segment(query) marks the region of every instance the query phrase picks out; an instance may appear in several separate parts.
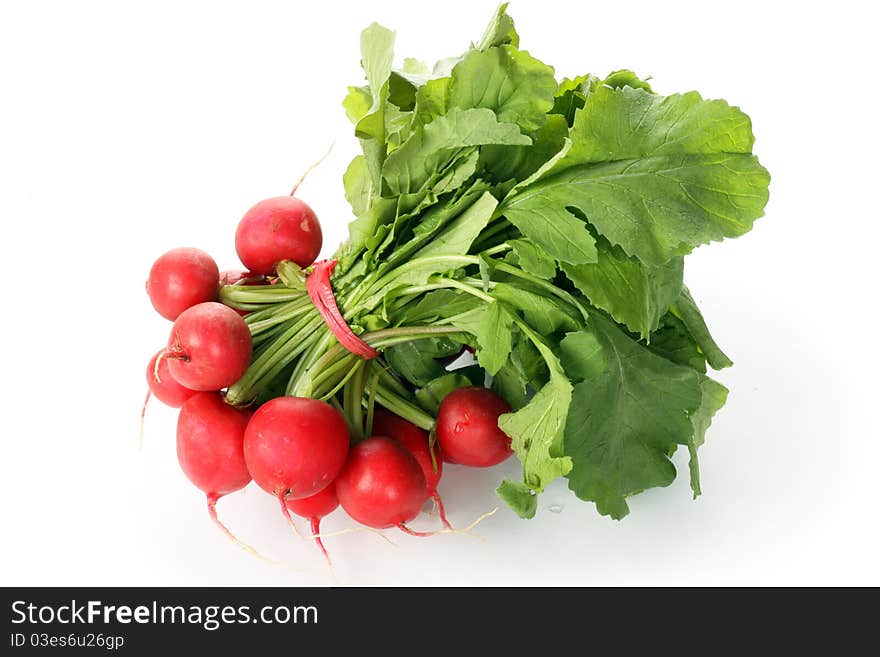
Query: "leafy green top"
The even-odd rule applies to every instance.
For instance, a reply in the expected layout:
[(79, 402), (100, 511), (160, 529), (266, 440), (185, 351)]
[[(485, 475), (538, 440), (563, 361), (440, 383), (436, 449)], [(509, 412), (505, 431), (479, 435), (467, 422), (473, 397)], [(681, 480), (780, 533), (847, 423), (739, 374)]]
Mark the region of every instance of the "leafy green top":
[[(433, 415), (442, 396), (457, 386), (488, 381), (515, 409), (498, 420), (522, 465), (522, 481), (504, 481), (497, 492), (523, 518), (536, 514), (536, 495), (557, 477), (566, 477), (573, 492), (615, 519), (628, 514), (626, 498), (648, 488), (669, 485), (676, 473), (669, 456), (681, 444), (690, 450), (693, 494), (700, 494), (697, 453), (714, 414), (724, 405), (728, 390), (706, 376), (707, 364), (717, 370), (732, 364), (711, 337), (696, 303), (683, 283), (684, 256), (702, 244), (743, 235), (762, 214), (768, 198), (769, 175), (751, 152), (754, 141), (749, 117), (723, 100), (705, 100), (695, 92), (662, 96), (631, 71), (616, 71), (603, 79), (589, 74), (557, 82), (553, 69), (519, 47), (519, 37), (502, 4), (480, 40), (461, 55), (430, 66), (408, 58), (399, 70), (393, 69), (393, 33), (374, 24), (361, 35), (362, 62), (368, 84), (350, 89), (344, 105), (364, 149), (345, 172), (345, 192), (355, 214), (334, 281), (343, 310), (354, 326), (369, 329), (429, 327), (444, 334), (398, 344), (385, 351), (386, 372), (376, 392), (379, 401), (402, 399), (395, 410)], [(451, 373), (439, 363), (466, 343), (475, 349), (477, 364)]]

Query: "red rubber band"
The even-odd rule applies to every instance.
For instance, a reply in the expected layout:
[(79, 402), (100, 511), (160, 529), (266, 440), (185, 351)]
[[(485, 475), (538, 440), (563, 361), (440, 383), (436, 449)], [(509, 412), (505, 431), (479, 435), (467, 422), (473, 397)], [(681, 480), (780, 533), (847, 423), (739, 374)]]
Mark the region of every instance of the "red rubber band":
[(349, 327), (338, 308), (330, 281), (330, 275), (337, 263), (336, 260), (325, 260), (314, 263), (311, 274), (306, 278), (306, 287), (310, 298), (328, 327), (343, 347), (353, 354), (365, 359), (373, 359), (380, 354), (358, 337)]

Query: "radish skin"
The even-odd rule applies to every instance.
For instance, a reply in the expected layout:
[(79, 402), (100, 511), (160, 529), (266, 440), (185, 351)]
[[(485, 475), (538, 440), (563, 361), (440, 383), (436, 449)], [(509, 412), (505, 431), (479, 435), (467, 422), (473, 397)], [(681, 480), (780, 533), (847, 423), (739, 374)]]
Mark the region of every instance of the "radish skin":
[(251, 335), (247, 324), (235, 310), (216, 302), (206, 302), (185, 310), (174, 323), (164, 357), (170, 361), (169, 368), (172, 377), (185, 387), (200, 391), (216, 391), (234, 384), (246, 372), (252, 353)]
[(315, 212), (304, 202), (294, 196), (280, 196), (263, 200), (251, 207), (240, 221), (235, 234), (236, 251), (243, 265), (252, 273), (267, 275), (274, 273), (276, 264), (283, 260), (291, 260), (303, 268), (312, 264), (320, 252), (322, 244), (322, 231)]
[(147, 292), (154, 309), (165, 318), (174, 321), (185, 310), (199, 303), (216, 300), (218, 293), (219, 270), (216, 263), (210, 255), (198, 249), (185, 247), (173, 249), (160, 256), (152, 265), (146, 285)]
[(222, 395), (216, 392), (199, 392), (184, 403), (178, 416), (177, 431), (177, 456), (182, 469), (191, 482), (206, 494), (225, 495), (245, 487), (251, 480), (244, 457), (243, 447), (245, 431), (251, 415), (249, 410), (236, 408), (226, 403)]
[(247, 426), (244, 439), (244, 454), (248, 469), (255, 482), (268, 493), (277, 498), (287, 521), (296, 530), (288, 506), (288, 501), (312, 497), (330, 485), (344, 466), (349, 450), (349, 434), (348, 427), (342, 414), (327, 403), (315, 399), (286, 396), (270, 400), (257, 409)]
[(254, 549), (241, 541), (217, 518), (216, 503), (221, 497), (244, 488), (251, 480), (244, 458), (243, 449), (244, 432), (251, 414), (249, 410), (236, 408), (226, 403), (222, 395), (216, 392), (197, 392), (183, 404), (178, 418), (177, 429), (177, 457), (182, 470), (189, 480), (206, 495), (209, 517), (224, 533), (241, 547), (260, 557)]
[(415, 425), (383, 408), (377, 407), (375, 411), (373, 423), (373, 433), (388, 436), (400, 442), (415, 458), (421, 467), (426, 481), (427, 492), (435, 503), (442, 523), (448, 529), (453, 529), (447, 518), (444, 505), (438, 492), (437, 487), (442, 476), (443, 466), (440, 451), (435, 444), (433, 458), (432, 456), (428, 433)]
[(197, 392), (179, 384), (170, 373), (170, 361), (165, 358), (159, 359), (165, 350), (159, 350), (150, 360), (146, 370), (146, 377), (150, 394), (166, 405), (173, 408), (179, 408), (191, 397)]
[(408, 533), (416, 533), (406, 527), (405, 523), (415, 518), (428, 498), (426, 481), (420, 465), (413, 455), (397, 441), (385, 436), (373, 436), (355, 445), (352, 449), (345, 467), (336, 480), (336, 493), (342, 507), (357, 522), (376, 529), (397, 527)]
[(512, 454), (511, 439), (498, 427), (498, 419), (500, 415), (511, 412), (511, 408), (503, 398), (488, 389), (472, 386), (457, 389), (448, 394), (441, 402), (437, 417), (436, 434), (443, 456), (450, 462), (473, 467), (488, 467), (502, 462)]

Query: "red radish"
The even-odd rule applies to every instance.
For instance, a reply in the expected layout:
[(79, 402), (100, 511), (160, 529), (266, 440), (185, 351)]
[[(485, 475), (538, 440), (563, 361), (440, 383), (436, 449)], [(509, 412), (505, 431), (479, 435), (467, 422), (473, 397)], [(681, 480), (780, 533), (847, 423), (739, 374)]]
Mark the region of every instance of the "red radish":
[(219, 270), (214, 260), (206, 252), (193, 248), (176, 248), (160, 256), (152, 266), (146, 285), (147, 292), (156, 311), (165, 318), (174, 321), (185, 310), (197, 304), (217, 299)]
[(319, 548), (329, 563), (330, 559), (320, 537), (320, 520), (334, 511), (339, 505), (335, 490), (335, 486), (332, 482), (317, 493), (309, 497), (297, 499), (285, 498), (286, 507), (292, 512), (309, 520), (312, 533)]
[(183, 404), (178, 418), (177, 429), (177, 454), (180, 465), (189, 480), (207, 496), (209, 514), (214, 522), (231, 538), (247, 549), (246, 545), (240, 543), (218, 519), (215, 506), (220, 497), (243, 488), (251, 481), (244, 457), (243, 445), (245, 430), (251, 415), (250, 411), (236, 408), (226, 403), (221, 394), (216, 392), (200, 392), (195, 394)]
[(150, 360), (146, 370), (147, 383), (151, 394), (167, 406), (178, 408), (191, 397), (197, 392), (183, 386), (174, 379), (170, 372), (168, 359), (162, 358), (157, 364), (157, 360), (164, 350), (159, 350)]
[(140, 420), (139, 442), (142, 443), (146, 409), (152, 395), (168, 406), (178, 408), (197, 392), (179, 384), (171, 375), (168, 360), (164, 358), (160, 358), (165, 350), (160, 350), (150, 359), (146, 371), (148, 390), (142, 408)]
[(397, 527), (408, 533), (419, 535), (404, 524), (417, 516), (428, 497), (426, 482), (422, 469), (415, 457), (397, 441), (383, 436), (373, 436), (355, 445), (352, 449), (345, 467), (335, 481), (337, 496), (341, 505), (353, 519), (367, 526), (379, 529)]
[(183, 404), (178, 418), (177, 431), (177, 452), (181, 467), (193, 484), (208, 495), (222, 496), (245, 487), (251, 480), (244, 458), (244, 436), (251, 414), (249, 410), (237, 408), (227, 404), (219, 392), (198, 392)]
[(373, 423), (373, 434), (388, 436), (398, 441), (415, 457), (422, 469), (426, 482), (427, 493), (435, 502), (443, 525), (448, 529), (452, 528), (446, 516), (444, 505), (437, 491), (437, 486), (442, 476), (442, 460), (435, 444), (433, 458), (429, 444), (428, 433), (413, 424), (383, 408), (377, 407), (375, 411)]
[(205, 302), (186, 310), (175, 321), (164, 357), (170, 360), (169, 367), (171, 375), (182, 385), (193, 390), (206, 391), (219, 390), (235, 383), (247, 370), (252, 353), (252, 346), (249, 328), (235, 310), (216, 302)]
[(257, 484), (279, 500), (284, 514), (294, 528), (286, 501), (312, 497), (328, 486), (336, 477), (344, 465), (349, 451), (349, 430), (343, 415), (327, 403), (315, 399), (286, 396), (272, 399), (261, 406), (253, 415), (245, 432), (244, 452), (249, 472)]
[(457, 389), (448, 394), (441, 402), (437, 417), (436, 434), (443, 454), (453, 462), (471, 467), (488, 467), (502, 462), (512, 454), (510, 438), (498, 427), (498, 417), (512, 410), (505, 400), (492, 391), (481, 387), (472, 386)]
[(291, 260), (303, 268), (312, 264), (319, 253), (322, 245), (322, 231), (315, 213), (306, 203), (292, 196), (278, 196), (261, 201), (248, 210), (237, 227), (235, 238), (236, 251), (242, 263), (253, 273), (268, 275), (273, 273), (276, 264), (283, 260)]

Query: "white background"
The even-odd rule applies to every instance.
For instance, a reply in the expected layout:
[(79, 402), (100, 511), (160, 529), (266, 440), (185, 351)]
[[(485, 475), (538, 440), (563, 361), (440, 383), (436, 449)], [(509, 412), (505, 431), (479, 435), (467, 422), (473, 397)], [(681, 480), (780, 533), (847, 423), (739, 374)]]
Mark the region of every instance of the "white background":
[[(271, 498), (253, 486), (220, 502), (220, 514), (240, 536), (298, 572), (261, 563), (230, 544), (208, 521), (203, 498), (178, 470), (174, 445), (175, 412), (156, 404), (149, 408), (143, 452), (136, 439), (146, 361), (163, 343), (170, 325), (152, 312), (143, 285), (151, 262), (168, 248), (189, 244), (210, 251), (223, 269), (237, 266), (232, 239), (238, 219), (254, 201), (286, 192), (305, 167), (336, 141), (332, 154), (298, 192), (316, 209), (324, 227), (326, 256), (344, 236), (350, 213), (342, 195), (341, 174), (358, 145), (339, 105), (348, 84), (360, 84), (358, 32), (374, 19), (398, 31), (397, 54), (430, 60), (458, 53), (479, 36), (495, 5), (491, 0), (440, 3), (384, 2), (338, 3), (3, 2), (0, 9), (0, 213), (3, 283), (0, 585), (161, 585), (328, 584), (333, 582), (316, 548), (291, 536)], [(517, 0), (510, 6), (525, 47), (565, 75), (629, 68), (648, 76), (661, 94), (694, 89), (743, 107), (753, 118), (757, 153), (773, 175), (767, 215), (744, 238), (702, 248), (687, 260), (686, 277), (717, 339), (737, 364), (718, 376), (733, 391), (701, 451), (704, 496), (691, 502), (683, 453), (674, 458), (681, 476), (672, 486), (631, 498), (631, 515), (620, 523), (601, 517), (557, 482), (541, 497), (538, 518), (526, 523), (503, 507), (477, 529), (483, 539), (445, 535), (425, 540), (390, 534), (397, 547), (365, 532), (327, 539), (342, 584), (695, 584), (880, 584), (877, 474), (879, 463), (877, 404), (878, 101), (876, 27), (857, 3), (562, 2)], [(454, 523), (462, 525), (497, 504), (493, 487), (516, 463), (486, 471), (448, 469), (441, 487)], [(351, 526), (340, 510), (326, 521), (327, 532)]]

